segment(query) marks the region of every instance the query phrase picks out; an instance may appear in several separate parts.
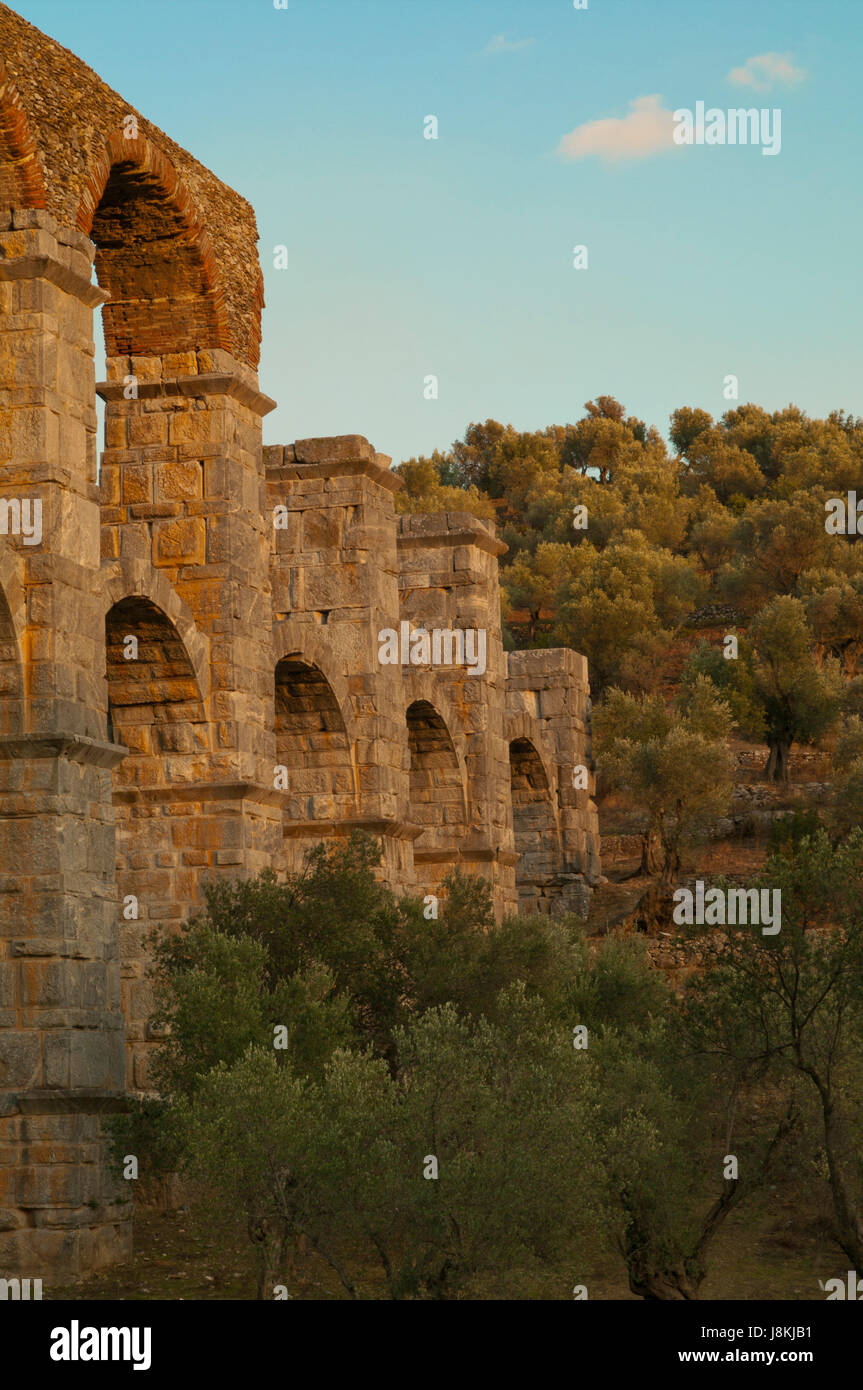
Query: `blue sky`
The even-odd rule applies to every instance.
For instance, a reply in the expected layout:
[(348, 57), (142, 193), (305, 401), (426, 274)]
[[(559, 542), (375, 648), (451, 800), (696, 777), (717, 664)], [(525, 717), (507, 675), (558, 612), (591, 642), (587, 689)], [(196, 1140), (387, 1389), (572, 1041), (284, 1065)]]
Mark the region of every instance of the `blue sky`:
[[(863, 352), (861, 348), (861, 0), (596, 0), (580, 12), (567, 0), (295, 0), (279, 11), (270, 0), (149, 0), (145, 7), (103, 0), (18, 0), (18, 12), (80, 56), (140, 110), (251, 201), (257, 211), (266, 293), (260, 384), (280, 405), (264, 422), (265, 442), (359, 432), (396, 460), (450, 444), (471, 421), (494, 417), (526, 430), (580, 418), (584, 401), (602, 393), (615, 394), (631, 411), (666, 430), (670, 411), (683, 403), (722, 414), (724, 378), (738, 376), (740, 397), (776, 410), (791, 401), (815, 415), (839, 406), (863, 415)], [(588, 122), (626, 118), (636, 100), (657, 95), (657, 108), (763, 106), (782, 110), (782, 153), (766, 158), (758, 147), (670, 147), (638, 158), (564, 157), (561, 139)], [(573, 270), (575, 244), (588, 246), (589, 269)], [(273, 269), (273, 247), (289, 247), (289, 269)], [(423, 119), (438, 116), (439, 140), (423, 139)], [(741, 67), (767, 90), (728, 80)], [(423, 381), (438, 376), (439, 399), (424, 400)], [(590, 131), (574, 140), (576, 147), (596, 146)]]

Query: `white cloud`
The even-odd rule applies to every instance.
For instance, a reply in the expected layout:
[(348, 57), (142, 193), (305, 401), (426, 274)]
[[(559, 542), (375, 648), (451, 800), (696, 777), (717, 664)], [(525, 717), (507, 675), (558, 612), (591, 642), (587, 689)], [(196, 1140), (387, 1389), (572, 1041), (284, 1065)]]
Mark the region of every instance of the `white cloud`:
[(595, 120), (578, 126), (563, 137), (557, 151), (568, 159), (575, 160), (595, 154), (607, 161), (643, 158), (659, 152), (679, 148), (673, 141), (674, 122), (673, 112), (662, 107), (659, 94), (636, 98), (630, 104), (630, 113), (624, 117)]
[(531, 45), (534, 41), (533, 39), (509, 40), (502, 34), (498, 34), (493, 37), (487, 45), (484, 51), (488, 53), (492, 53), (513, 52), (521, 50)]
[(792, 61), (792, 55), (770, 52), (747, 59), (745, 64), (730, 70), (727, 80), (736, 85), (750, 87), (757, 91), (768, 91), (774, 85), (792, 86), (802, 81), (806, 76), (805, 70), (794, 65)]

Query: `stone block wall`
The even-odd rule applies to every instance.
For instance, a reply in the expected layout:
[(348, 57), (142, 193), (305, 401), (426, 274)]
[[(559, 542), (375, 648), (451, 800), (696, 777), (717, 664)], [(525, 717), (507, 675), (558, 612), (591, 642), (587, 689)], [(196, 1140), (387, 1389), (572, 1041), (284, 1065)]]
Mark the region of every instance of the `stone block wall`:
[(276, 766), (285, 769), (288, 790), (283, 800), (283, 850), (279, 866), (299, 865), (304, 851), (322, 838), (361, 827), (382, 838), (383, 872), (388, 881), (412, 886), (411, 829), (407, 817), (407, 770), (400, 670), (378, 663), (378, 631), (392, 623), (398, 611), (397, 562), (393, 493), (401, 484), (389, 468), (390, 458), (380, 454), (361, 436), (309, 440), (264, 449), (272, 546), (272, 636), (276, 691)]
[[(424, 765), (429, 784), (448, 788), (439, 821), (426, 805), (419, 819), (428, 827), (415, 847), (415, 862), (423, 867), (427, 890), (455, 864), (489, 878), (500, 909), (513, 909), (517, 905), (508, 748), (505, 735), (506, 657), (503, 650), (497, 565), (505, 546), (495, 538), (493, 522), (481, 522), (465, 513), (434, 516), (401, 516), (398, 525), (400, 617), (414, 631), (464, 634), (465, 660), (462, 665), (409, 664), (405, 669), (406, 703), (413, 727), (413, 761)], [(428, 723), (433, 712), (442, 724), (433, 763), (419, 754), (429, 743)], [(450, 832), (460, 818), (467, 833), (454, 837)], [(464, 798), (454, 795), (459, 780)], [(452, 771), (441, 777), (443, 767)]]
[(545, 649), (508, 653), (507, 727), (513, 770), (512, 791), (516, 846), (520, 853), (519, 904), (522, 910), (551, 912), (571, 910), (585, 916), (589, 900), (589, 885), (600, 876), (598, 817), (593, 799), (595, 784), (590, 735), (590, 699), (586, 658), (568, 649)]

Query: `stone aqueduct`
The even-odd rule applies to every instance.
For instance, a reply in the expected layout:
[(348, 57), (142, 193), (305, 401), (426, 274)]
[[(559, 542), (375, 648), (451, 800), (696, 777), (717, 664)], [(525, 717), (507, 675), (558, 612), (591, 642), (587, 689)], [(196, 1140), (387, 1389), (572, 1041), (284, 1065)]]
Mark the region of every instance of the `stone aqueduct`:
[[(490, 880), (497, 909), (582, 907), (599, 868), (596, 817), (589, 791), (573, 787), (572, 768), (589, 760), (587, 662), (568, 649), (505, 654), (500, 635), (496, 540), (491, 526), (468, 515), (396, 517), (391, 462), (358, 435), (261, 448), (261, 417), (274, 407), (256, 382), (263, 290), (253, 209), (113, 92), (83, 63), (0, 4), (0, 514), (9, 518), (0, 553), (0, 1273), (70, 1278), (124, 1256), (129, 1247), (129, 1207), (102, 1167), (101, 1114), (147, 1084), (147, 992), (143, 940), (153, 923), (181, 919), (198, 901), (202, 877), (293, 866), (309, 844), (363, 826), (381, 838), (383, 876), (396, 888), (427, 893), (454, 864)], [(487, 672), (379, 664), (377, 633), (406, 619), (414, 626), (487, 630)], [(42, 541), (15, 532), (16, 507), (42, 502)], [(94, 383), (94, 311), (102, 305), (108, 381)], [(97, 458), (95, 393), (105, 401), (105, 451)], [(138, 920), (122, 916), (129, 894), (138, 899)], [(274, 767), (287, 767), (287, 789), (275, 788)], [(287, 508), (285, 529), (272, 524), (277, 506)], [(128, 636), (137, 638), (137, 659), (127, 660)]]

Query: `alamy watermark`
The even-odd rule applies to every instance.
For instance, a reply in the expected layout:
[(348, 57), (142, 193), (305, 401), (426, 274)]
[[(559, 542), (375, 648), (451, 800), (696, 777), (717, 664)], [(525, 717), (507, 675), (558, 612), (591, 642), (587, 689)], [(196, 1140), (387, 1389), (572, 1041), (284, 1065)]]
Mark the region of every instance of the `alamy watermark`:
[(819, 1287), (827, 1293), (827, 1301), (836, 1300), (842, 1300), (859, 1301), (863, 1300), (863, 1279), (858, 1279), (856, 1271), (848, 1270), (845, 1281), (835, 1277), (824, 1282), (819, 1279)]
[(840, 497), (829, 498), (825, 502), (825, 530), (829, 535), (848, 534), (852, 535), (863, 534), (863, 497), (858, 501), (857, 491), (850, 491), (847, 495), (847, 500)]
[(423, 628), (412, 629), (408, 621), (402, 620), (398, 631), (393, 628), (381, 629), (378, 634), (380, 664), (424, 666), (465, 666), (471, 675), (482, 675), (486, 672), (487, 634), (486, 629), (434, 629), (430, 631)]
[(54, 1361), (132, 1361), (134, 1371), (149, 1369), (151, 1364), (151, 1329), (147, 1327), (109, 1327), (81, 1326), (77, 1319), (73, 1319), (69, 1327), (57, 1326), (51, 1332), (50, 1358)]
[(42, 539), (42, 499), (37, 497), (32, 499), (0, 498), (0, 535), (20, 535), (25, 545), (39, 545)]
[(10, 1279), (0, 1278), (0, 1301), (42, 1301), (42, 1278), (33, 1279), (27, 1278), (21, 1279), (16, 1277)]
[(673, 140), (676, 145), (761, 145), (763, 156), (779, 155), (781, 149), (781, 109), (734, 108), (726, 111), (718, 108), (706, 109), (704, 101), (697, 101), (694, 109), (680, 108), (673, 112), (674, 127)]
[(678, 925), (727, 925), (761, 925), (763, 935), (777, 935), (781, 928), (781, 889), (728, 889), (712, 888), (705, 891), (705, 882), (698, 880), (693, 891), (684, 887), (674, 891), (673, 921)]

